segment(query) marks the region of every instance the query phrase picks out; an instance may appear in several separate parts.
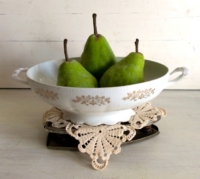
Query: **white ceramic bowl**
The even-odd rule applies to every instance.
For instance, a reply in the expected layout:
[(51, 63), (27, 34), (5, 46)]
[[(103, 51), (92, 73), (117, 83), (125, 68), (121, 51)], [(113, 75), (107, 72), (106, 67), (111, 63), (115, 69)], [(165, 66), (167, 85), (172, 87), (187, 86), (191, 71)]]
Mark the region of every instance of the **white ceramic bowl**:
[[(187, 75), (187, 68), (182, 67), (176, 68), (171, 74), (165, 65), (153, 61), (147, 60), (145, 62), (145, 66), (144, 70), (145, 82), (138, 84), (118, 87), (100, 88), (82, 88), (66, 87), (56, 86), (58, 69), (60, 64), (65, 60), (54, 60), (45, 62), (34, 66), (30, 68), (22, 68), (15, 70), (12, 77), (19, 82), (29, 85), (38, 97), (49, 104), (62, 110), (66, 119), (70, 119), (73, 123), (80, 124), (85, 123), (93, 126), (103, 124), (111, 125), (120, 122), (129, 120), (131, 116), (135, 114), (134, 110), (132, 108), (139, 106), (152, 100), (159, 95), (161, 91)], [(26, 72), (27, 80), (22, 79), (18, 76), (20, 72)], [(169, 81), (170, 75), (176, 72), (180, 72), (176, 78)], [(118, 57), (118, 61), (122, 58)]]

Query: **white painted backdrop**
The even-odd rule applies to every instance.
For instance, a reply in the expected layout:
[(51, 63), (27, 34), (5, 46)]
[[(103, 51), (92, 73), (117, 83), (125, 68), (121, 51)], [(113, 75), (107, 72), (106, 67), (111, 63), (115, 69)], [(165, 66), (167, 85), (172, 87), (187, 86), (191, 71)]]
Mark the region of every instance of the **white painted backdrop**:
[(10, 88), (27, 87), (11, 79), (11, 76), (14, 70), (20, 67), (30, 67), (41, 62), (50, 60), (64, 58), (62, 39), (69, 38), (68, 49), (69, 57), (80, 56), (85, 42), (88, 36), (93, 33), (92, 20), (92, 13), (97, 13), (98, 32), (106, 37), (117, 56), (124, 56), (134, 49), (134, 44), (135, 38), (140, 38), (140, 51), (144, 54), (145, 58), (160, 62), (169, 67), (171, 72), (175, 68), (181, 66), (189, 67), (189, 74), (185, 79), (170, 87), (174, 89), (200, 89), (199, 77), (200, 73), (200, 0), (0, 0), (0, 88)]

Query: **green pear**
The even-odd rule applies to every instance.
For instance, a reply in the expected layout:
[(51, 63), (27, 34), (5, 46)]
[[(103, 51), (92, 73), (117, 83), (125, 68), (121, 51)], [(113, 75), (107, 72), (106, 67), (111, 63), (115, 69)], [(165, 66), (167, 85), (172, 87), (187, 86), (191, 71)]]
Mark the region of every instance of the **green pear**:
[(145, 62), (143, 54), (142, 54), (138, 52), (138, 47), (139, 41), (137, 38), (135, 44), (136, 48), (136, 52), (132, 52), (125, 57), (120, 61), (108, 69), (104, 74), (100, 80), (100, 87), (109, 87), (122, 86), (135, 84), (139, 83), (144, 82), (144, 72), (143, 74), (144, 66)]
[(83, 66), (92, 74), (96, 77), (97, 80), (99, 80), (104, 73), (108, 68), (116, 63), (116, 58), (110, 46), (105, 37), (100, 34), (99, 35), (97, 31), (96, 20), (96, 14), (93, 14), (93, 20), (94, 34), (90, 35), (88, 38), (84, 47), (84, 50), (81, 56), (81, 60), (80, 61)]
[(73, 59), (71, 60), (68, 59), (67, 48), (66, 49), (67, 39), (66, 40), (65, 38), (64, 43), (65, 61), (59, 66), (57, 80), (57, 84), (58, 86), (77, 87), (93, 88), (98, 86), (98, 83), (95, 77), (91, 74), (77, 61)]

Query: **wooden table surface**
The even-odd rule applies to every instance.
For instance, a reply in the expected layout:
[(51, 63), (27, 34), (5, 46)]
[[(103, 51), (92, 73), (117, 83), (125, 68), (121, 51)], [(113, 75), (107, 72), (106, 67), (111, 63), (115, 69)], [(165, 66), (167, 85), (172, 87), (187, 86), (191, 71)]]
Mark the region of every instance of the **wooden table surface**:
[(73, 151), (49, 149), (45, 146), (47, 134), (42, 125), (42, 115), (52, 107), (35, 97), (32, 90), (25, 90), (0, 90), (0, 178), (5, 179), (63, 179), (61, 178), (78, 179), (83, 178), (88, 179), (92, 178), (97, 179), (152, 179), (200, 179), (200, 137), (199, 133), (200, 129), (200, 91), (190, 91), (166, 90), (161, 93), (156, 99), (152, 101), (152, 106), (164, 108), (167, 112), (167, 116), (156, 124), (159, 128), (160, 134), (150, 139), (140, 142), (123, 146), (121, 152), (117, 155), (111, 155), (107, 168), (102, 171), (96, 171), (91, 166), (89, 156), (78, 151)]

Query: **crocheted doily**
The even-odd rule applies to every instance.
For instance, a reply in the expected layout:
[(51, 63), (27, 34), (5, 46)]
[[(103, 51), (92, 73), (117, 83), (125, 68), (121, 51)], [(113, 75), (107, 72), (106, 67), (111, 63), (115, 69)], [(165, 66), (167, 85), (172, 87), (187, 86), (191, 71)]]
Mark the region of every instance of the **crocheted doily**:
[(130, 120), (125, 124), (119, 123), (110, 126), (108, 125), (90, 126), (82, 124), (80, 125), (73, 124), (72, 122), (64, 120), (62, 111), (56, 108), (53, 108), (46, 112), (43, 117), (43, 122), (44, 126), (49, 121), (52, 125), (52, 127), (61, 128), (65, 127), (67, 133), (79, 141), (78, 150), (83, 153), (87, 153), (90, 157), (92, 161), (91, 163), (94, 169), (98, 170), (102, 170), (108, 165), (108, 161), (112, 153), (113, 154), (118, 154), (121, 150), (121, 144), (125, 142), (133, 139), (136, 134), (136, 129), (140, 129), (146, 126), (153, 124), (159, 120), (158, 116), (166, 116), (166, 111), (161, 108), (153, 108), (150, 103), (132, 109), (137, 113), (133, 116), (130, 116)]

